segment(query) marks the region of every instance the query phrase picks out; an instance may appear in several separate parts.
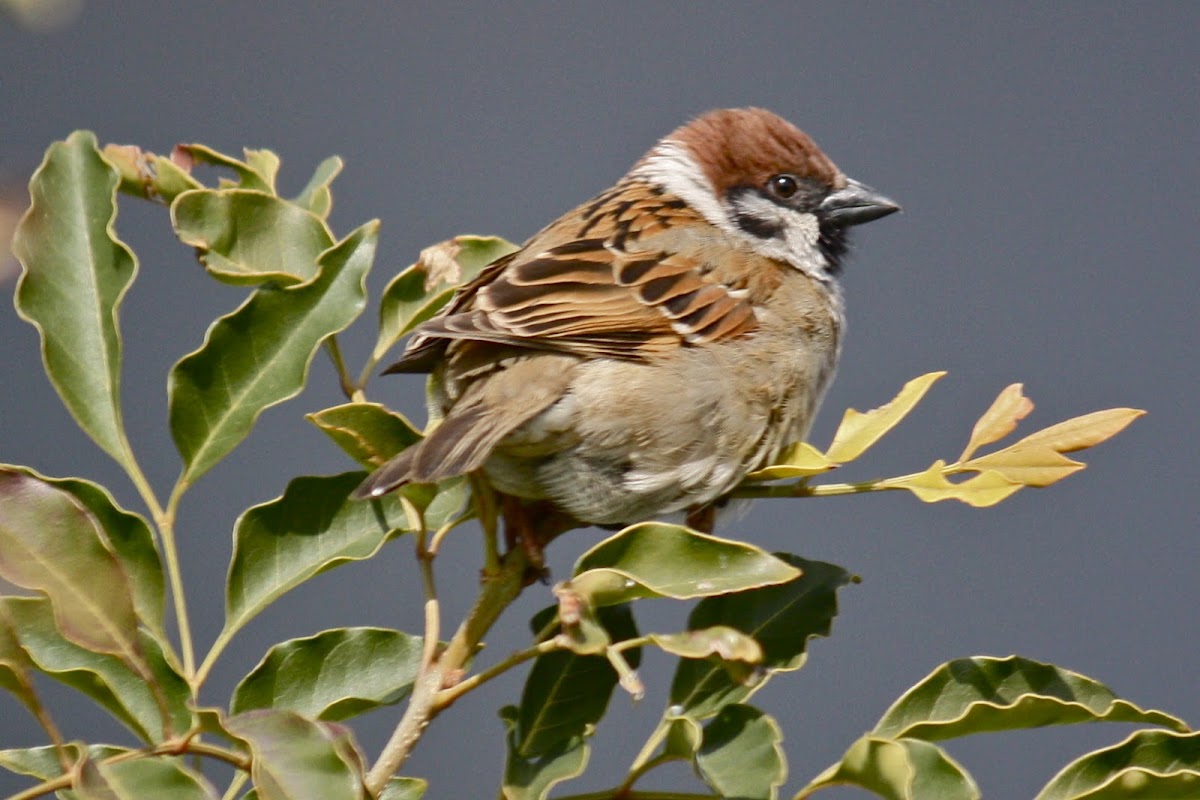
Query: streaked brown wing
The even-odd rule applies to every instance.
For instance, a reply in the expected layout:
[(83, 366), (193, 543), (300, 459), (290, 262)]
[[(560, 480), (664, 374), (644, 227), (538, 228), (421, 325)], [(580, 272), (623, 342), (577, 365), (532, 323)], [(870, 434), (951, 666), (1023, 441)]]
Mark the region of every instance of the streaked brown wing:
[(658, 252), (623, 253), (606, 247), (603, 239), (573, 241), (548, 250), (529, 260), (516, 260), (478, 290), (463, 310), (430, 320), (418, 330), (425, 337), (478, 340), (518, 346), (567, 352), (584, 356), (641, 359), (682, 345), (716, 341), (751, 330), (757, 325), (750, 303), (733, 295), (728, 288), (705, 277), (696, 261), (681, 255)]

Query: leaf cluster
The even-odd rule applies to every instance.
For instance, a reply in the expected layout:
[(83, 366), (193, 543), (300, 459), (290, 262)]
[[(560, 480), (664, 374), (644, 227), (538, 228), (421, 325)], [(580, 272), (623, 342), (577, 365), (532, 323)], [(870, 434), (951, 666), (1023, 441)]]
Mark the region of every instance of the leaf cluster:
[[(476, 476), (411, 487), (370, 503), (349, 497), (366, 472), (424, 435), (413, 423), (366, 397), (370, 378), (390, 350), (489, 263), (515, 249), (503, 239), (465, 235), (430, 247), (379, 296), (376, 344), (358, 372), (349, 372), (336, 337), (366, 309), (365, 279), (374, 257), (380, 224), (371, 221), (339, 238), (328, 223), (339, 158), (326, 159), (295, 198), (278, 194), (279, 157), (267, 150), (247, 150), (238, 158), (193, 143), (163, 156), (126, 146), (99, 147), (92, 133), (78, 132), (51, 146), (30, 185), (31, 200), (12, 247), (24, 268), (15, 295), (17, 311), (39, 330), (45, 373), (81, 430), (124, 469), (146, 508), (140, 513), (120, 507), (107, 489), (85, 479), (47, 477), (26, 466), (0, 465), (0, 578), (17, 589), (0, 597), (0, 685), (40, 723), (48, 742), (0, 751), (0, 768), (31, 778), (31, 787), (8, 798), (261, 798), (265, 800), (412, 800), (423, 795), (425, 780), (399, 774), (428, 723), (491, 678), (530, 663), (521, 697), (500, 711), (506, 756), (499, 792), (512, 800), (539, 800), (587, 767), (593, 735), (618, 689), (638, 699), (647, 691), (638, 673), (644, 648), (657, 648), (677, 660), (663, 712), (625, 776), (599, 797), (777, 797), (787, 777), (782, 724), (750, 701), (766, 682), (804, 667), (812, 639), (831, 635), (839, 591), (856, 581), (844, 568), (653, 520), (634, 525), (592, 546), (553, 590), (555, 603), (533, 617), (531, 641), (488, 664), (479, 650), (494, 621), (526, 588), (527, 557), (521, 547), (501, 553), (495, 526), (495, 497)], [(978, 798), (972, 778), (938, 743), (972, 733), (1084, 722), (1132, 722), (1148, 726), (1117, 745), (1082, 756), (1047, 784), (1040, 798), (1192, 797), (1200, 774), (1200, 741), (1180, 719), (1124, 701), (1098, 682), (1055, 666), (1013, 656), (958, 659), (943, 665), (903, 695), (842, 759), (800, 789), (797, 799), (837, 784), (854, 784), (887, 798)], [(961, 455), (912, 474), (851, 485), (816, 480), (860, 456), (910, 412), (941, 372), (909, 382), (894, 400), (865, 414), (850, 410), (826, 451), (798, 442), (735, 490), (737, 496), (791, 498), (905, 489), (921, 500), (993, 505), (1024, 487), (1046, 487), (1084, 467), (1065, 455), (1105, 441), (1142, 412), (1113, 408), (1057, 424), (987, 453), (1033, 409), (1017, 384), (1004, 390), (975, 426)], [(246, 292), (238, 308), (214, 321), (196, 350), (180, 358), (166, 377), (170, 438), (181, 457), (181, 472), (164, 497), (150, 485), (124, 432), (120, 303), (140, 270), (136, 256), (115, 232), (120, 192), (165, 205), (175, 233), (213, 279)], [(347, 402), (305, 416), (360, 468), (339, 475), (297, 475), (272, 498), (243, 511), (234, 526), (222, 630), (202, 654), (193, 643), (177, 545), (180, 499), (248, 437), (262, 411), (298, 396), (321, 349), (329, 358)], [(219, 707), (200, 700), (208, 677), (232, 638), (273, 602), (320, 572), (370, 557), (400, 539), (413, 545), (416, 578), (397, 588), (424, 599), (424, 631), (345, 626), (274, 644)], [(483, 567), (475, 604), (447, 637), (438, 592), (438, 553), (449, 532), (476, 517), (480, 523)], [(61, 683), (114, 717), (128, 732), (122, 741), (92, 742), (55, 719), (38, 689), (44, 679)], [(391, 739), (373, 762), (361, 750), (348, 723), (365, 711), (404, 704)], [(688, 762), (704, 789), (664, 794), (634, 788), (644, 775), (672, 760)], [(641, 632), (635, 610), (644, 601), (692, 603), (685, 630)], [(203, 771), (210, 760), (233, 766), (235, 779), (220, 792)], [(219, 176), (213, 186), (196, 177), (201, 167)]]

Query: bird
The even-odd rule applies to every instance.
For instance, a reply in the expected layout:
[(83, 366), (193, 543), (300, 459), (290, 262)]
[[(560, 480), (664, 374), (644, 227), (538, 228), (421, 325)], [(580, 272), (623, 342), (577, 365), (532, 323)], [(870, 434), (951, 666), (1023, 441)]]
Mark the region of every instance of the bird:
[(839, 278), (847, 253), (849, 228), (899, 211), (896, 202), (843, 174), (809, 136), (770, 110), (734, 107), (701, 114), (661, 139), (612, 187), (553, 221), (511, 254), (501, 257), (461, 288), (439, 314), (416, 328), (401, 357), (385, 373), (433, 373), (434, 400), (444, 418), (425, 437), (376, 469), (353, 493), (359, 499), (377, 498), (408, 483), (432, 483), (462, 474), (480, 475), (513, 508), (540, 508), (562, 520), (560, 528), (594, 525), (611, 528), (683, 513), (690, 526), (711, 532), (716, 506), (747, 474), (772, 462), (786, 445), (804, 438), (838, 364), (846, 318)]

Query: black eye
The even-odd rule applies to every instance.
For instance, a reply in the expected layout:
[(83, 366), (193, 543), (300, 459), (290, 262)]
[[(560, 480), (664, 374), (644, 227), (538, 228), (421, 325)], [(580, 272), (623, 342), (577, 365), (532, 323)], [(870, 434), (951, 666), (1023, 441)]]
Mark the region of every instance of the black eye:
[(800, 187), (797, 179), (793, 176), (789, 174), (782, 174), (771, 177), (767, 183), (768, 190), (774, 195), (782, 199), (788, 199), (794, 196), (798, 192)]

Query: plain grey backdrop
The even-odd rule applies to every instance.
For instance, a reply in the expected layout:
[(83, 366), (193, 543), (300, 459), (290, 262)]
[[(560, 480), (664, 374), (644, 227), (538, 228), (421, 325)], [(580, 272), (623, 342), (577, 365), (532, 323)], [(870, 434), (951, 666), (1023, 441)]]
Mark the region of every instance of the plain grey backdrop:
[[(958, 453), (976, 417), (1004, 385), (1021, 380), (1037, 405), (1024, 430), (1104, 407), (1135, 406), (1150, 412), (1120, 437), (1083, 456), (1089, 468), (1052, 489), (1023, 492), (992, 510), (920, 503), (905, 494), (763, 503), (719, 532), (846, 566), (864, 581), (845, 590), (832, 639), (814, 641), (804, 670), (775, 680), (754, 701), (780, 718), (792, 776), (783, 797), (838, 757), (904, 689), (948, 658), (1017, 653), (1093, 675), (1133, 702), (1200, 721), (1197, 450), (1197, 234), (1200, 203), (1200, 4), (568, 3), (480, 4), (87, 2), (75, 23), (49, 34), (23, 30), (0, 17), (0, 182), (20, 188), (50, 142), (79, 127), (163, 153), (178, 142), (273, 148), (284, 157), (283, 188), (297, 191), (319, 159), (337, 152), (348, 164), (335, 186), (334, 227), (342, 234), (373, 216), (384, 222), (373, 292), (428, 244), (459, 233), (497, 233), (518, 240), (612, 182), (659, 137), (693, 115), (717, 106), (764, 105), (806, 129), (847, 173), (898, 199), (905, 213), (856, 230), (856, 250), (845, 274), (850, 330), (839, 375), (811, 438), (824, 446), (845, 407), (869, 408), (890, 398), (905, 380), (936, 368), (950, 371), (909, 420), (844, 478), (907, 473)], [(141, 274), (123, 308), (127, 412), (132, 438), (153, 483), (165, 493), (180, 466), (166, 429), (165, 371), (199, 344), (209, 321), (240, 303), (241, 291), (212, 283), (170, 233), (164, 209), (126, 200), (117, 228), (141, 257)], [(219, 629), (232, 523), (243, 507), (276, 497), (293, 474), (341, 472), (352, 465), (301, 415), (339, 401), (330, 365), (319, 357), (305, 395), (264, 415), (249, 442), (201, 481), (182, 507), (181, 544), (199, 647), (207, 647)], [(401, 539), (373, 561), (329, 572), (281, 601), (233, 642), (206, 695), (217, 703), (273, 642), (337, 626), (370, 624), (420, 630), (420, 591), (407, 542)], [(124, 476), (73, 425), (42, 374), (35, 331), (0, 304), (0, 460), (105, 482), (126, 506), (140, 507)], [(405, 771), (432, 780), (431, 798), (493, 797), (503, 755), (498, 706), (518, 697), (521, 675), (470, 696), (434, 724)], [(1073, 756), (1124, 738), (1129, 726), (1091, 726), (978, 736), (948, 744), (991, 798), (1027, 798)], [(617, 783), (661, 709), (671, 664), (651, 655), (642, 671), (651, 693), (638, 707), (617, 695), (595, 741), (591, 769), (566, 794)], [(439, 562), (450, 619), (462, 612), (478, 570), (477, 535), (463, 529)], [(527, 616), (550, 601), (549, 588), (534, 585), (488, 639), (498, 655), (525, 642)], [(59, 722), (69, 736), (129, 740), (97, 711), (59, 699)], [(0, 697), (0, 748), (40, 743), (39, 732), (16, 703)], [(419, 380), (382, 378), (371, 394), (422, 420)], [(364, 718), (354, 727), (372, 757), (401, 713), (397, 706)], [(555, 542), (549, 558), (558, 577), (599, 535), (588, 530)], [(351, 362), (360, 365), (374, 338), (370, 311), (343, 340)], [(662, 631), (682, 623), (684, 610), (666, 604), (642, 608), (643, 627)], [(648, 779), (647, 786), (684, 787), (690, 779), (683, 767)], [(25, 785), (5, 775), (0, 794)]]

